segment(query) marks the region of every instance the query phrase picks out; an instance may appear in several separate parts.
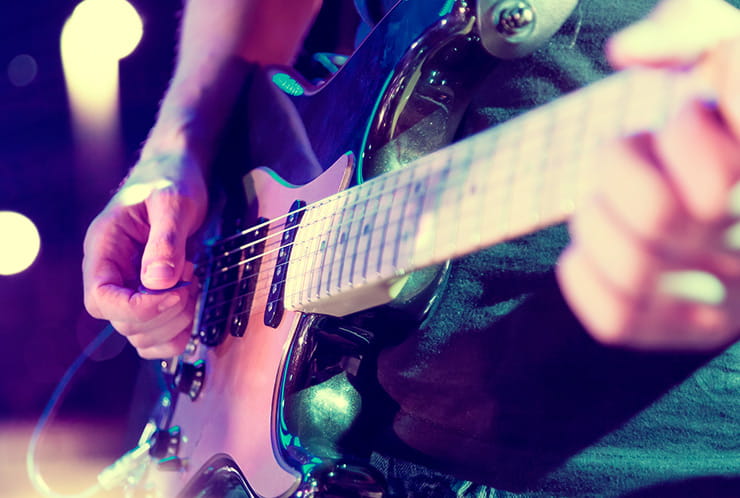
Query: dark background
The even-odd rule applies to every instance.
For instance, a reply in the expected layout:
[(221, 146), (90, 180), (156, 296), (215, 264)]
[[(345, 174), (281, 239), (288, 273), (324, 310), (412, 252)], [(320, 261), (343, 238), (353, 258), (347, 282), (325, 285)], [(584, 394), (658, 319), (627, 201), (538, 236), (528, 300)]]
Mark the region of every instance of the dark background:
[[(167, 83), (171, 71), (180, 0), (132, 0), (144, 23), (144, 35), (136, 51), (121, 62), (121, 117), (124, 141), (123, 155), (111, 164), (93, 164), (105, 181), (92, 183), (80, 165), (72, 133), (59, 49), (59, 37), (65, 21), (78, 1), (31, 1), (13, 3), (0, 21), (0, 64), (0, 209), (21, 212), (34, 221), (40, 231), (42, 246), (38, 259), (29, 270), (14, 276), (0, 276), (0, 336), (4, 373), (0, 379), (0, 419), (35, 418), (66, 368), (105, 324), (89, 317), (83, 309), (80, 269), (81, 243), (85, 229), (136, 157), (136, 152), (154, 118), (157, 103)], [(99, 358), (113, 358), (98, 365), (106, 372), (84, 373), (76, 382), (82, 390), (69, 404), (74, 411), (106, 416), (120, 403), (128, 379), (124, 373), (137, 366), (120, 343), (109, 346)], [(12, 59), (21, 54), (30, 55), (38, 64), (37, 76), (27, 85), (19, 87), (12, 84), (7, 69)], [(106, 386), (93, 399), (93, 384)]]
[[(5, 5), (0, 20), (0, 209), (20, 212), (34, 221), (41, 235), (41, 252), (32, 267), (17, 275), (0, 278), (0, 496), (37, 496), (30, 491), (22, 461), (31, 432), (51, 394), (66, 371), (88, 343), (102, 331), (106, 323), (92, 318), (84, 311), (81, 278), (82, 242), (86, 228), (136, 159), (138, 149), (155, 118), (157, 105), (171, 75), (182, 0), (129, 0), (143, 18), (144, 32), (139, 46), (120, 63), (120, 114), (124, 148), (114, 160), (103, 164), (81, 160), (73, 136), (59, 48), (62, 26), (80, 0), (28, 0)], [(39, 448), (39, 460), (51, 476), (67, 476), (75, 469), (85, 474), (76, 486), (89, 485), (102, 464), (107, 465), (131, 444), (142, 413), (131, 413), (133, 394), (139, 391), (141, 361), (127, 343), (115, 335), (76, 374), (61, 402), (58, 417), (52, 422)], [(323, 51), (336, 42), (337, 4), (346, 15), (352, 0), (325, 1), (325, 12), (334, 7), (334, 14), (323, 13), (307, 44)], [(8, 75), (12, 59), (20, 55), (31, 56), (37, 64), (37, 76), (25, 86), (15, 86)], [(83, 472), (83, 462), (90, 460), (94, 470)], [(63, 491), (69, 479), (56, 477)], [(11, 235), (0, 233), (0, 240)], [(73, 485), (71, 491), (82, 489)]]
[[(134, 53), (120, 63), (123, 151), (109, 164), (91, 164), (99, 173), (93, 182), (81, 165), (73, 137), (58, 42), (63, 26), (79, 0), (30, 0), (5, 4), (0, 20), (0, 210), (18, 211), (31, 219), (39, 229), (42, 247), (38, 258), (28, 270), (15, 276), (0, 276), (0, 345), (2, 370), (0, 384), (0, 495), (14, 497), (38, 496), (30, 490), (23, 462), (31, 431), (62, 375), (82, 350), (105, 326), (104, 322), (93, 319), (84, 311), (80, 267), (85, 229), (135, 159), (138, 148), (154, 118), (158, 101), (171, 74), (181, 0), (130, 0), (144, 21), (144, 36)], [(63, 399), (58, 417), (51, 423), (39, 447), (39, 461), (43, 474), (55, 491), (76, 492), (92, 484), (96, 473), (129, 445), (134, 431), (130, 408), (140, 363), (132, 349), (116, 337), (84, 364)], [(32, 56), (37, 66), (37, 76), (25, 86), (13, 85), (9, 72), (12, 59), (20, 55)]]

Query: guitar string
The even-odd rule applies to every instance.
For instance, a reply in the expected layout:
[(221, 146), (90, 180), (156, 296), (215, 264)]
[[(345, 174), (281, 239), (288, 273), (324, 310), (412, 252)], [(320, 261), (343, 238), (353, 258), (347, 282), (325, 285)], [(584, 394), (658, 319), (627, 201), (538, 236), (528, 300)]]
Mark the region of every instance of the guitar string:
[[(275, 222), (305, 210), (309, 206), (304, 206), (304, 207), (294, 210), (261, 224), (252, 226), (245, 229), (241, 232), (221, 239), (217, 242), (218, 245), (222, 245), (239, 237), (247, 235), (251, 232), (264, 227)], [(349, 189), (338, 193), (312, 204), (311, 206), (319, 206), (328, 202), (332, 202), (341, 198), (339, 197), (353, 189)], [(413, 162), (409, 167), (398, 171), (388, 173), (383, 176), (391, 175), (405, 171), (411, 168), (413, 166)], [(244, 249), (247, 246), (242, 246), (242, 247), (229, 251), (227, 255), (236, 250)], [(553, 108), (552, 111), (556, 111), (554, 104), (557, 104), (557, 101), (552, 104)], [(580, 92), (584, 97), (588, 92)], [(539, 110), (542, 110), (550, 105), (541, 107)], [(261, 240), (253, 242), (255, 244), (261, 242)], [(367, 182), (362, 185), (366, 185), (370, 182)], [(205, 263), (210, 263), (210, 260)], [(625, 85), (618, 85), (623, 87)]]
[[(275, 222), (301, 212), (309, 207), (305, 206), (257, 225), (252, 226), (245, 229), (239, 233), (223, 238), (216, 242), (213, 246), (223, 246), (237, 238), (250, 234)], [(243, 250), (247, 248), (251, 245), (256, 245), (265, 241), (265, 238), (252, 241), (245, 246), (241, 246), (237, 248), (226, 251), (218, 256), (225, 258), (233, 254), (234, 252)], [(340, 195), (349, 191), (348, 189), (311, 205), (312, 206), (319, 206), (323, 203), (329, 202), (338, 199)], [(214, 260), (212, 259), (204, 262), (197, 262), (200, 264), (211, 264)], [(271, 237), (280, 235), (284, 232), (270, 234)], [(391, 171), (389, 174), (395, 173)], [(284, 231), (290, 230), (286, 228)]]
[[(260, 229), (264, 228), (290, 216), (309, 209), (314, 210), (339, 200), (358, 188), (371, 189), (370, 182), (375, 180), (371, 180), (363, 185), (343, 191), (321, 201), (300, 208), (270, 220), (246, 229), (238, 234), (220, 240), (213, 246), (221, 246), (239, 237), (248, 236)], [(224, 259), (274, 238), (280, 237), (286, 232), (295, 228), (283, 228), (283, 229), (233, 249), (224, 252), (204, 262), (198, 262), (199, 265), (212, 264), (217, 261)], [(411, 179), (407, 184), (403, 184), (399, 187), (393, 187), (365, 198), (360, 198), (348, 207), (354, 207), (363, 202), (368, 202), (407, 187), (416, 180)], [(227, 271), (236, 267), (240, 264), (248, 263), (268, 253), (262, 253), (234, 265), (220, 268), (220, 271)], [(397, 173), (397, 177), (402, 173), (413, 170), (416, 165), (412, 163), (406, 169), (388, 173), (390, 174)], [(325, 222), (329, 217), (316, 219), (313, 223)], [(301, 224), (300, 227), (303, 231), (311, 225)], [(506, 171), (518, 172), (520, 168), (510, 168)], [(499, 138), (493, 135), (489, 138), (493, 140)], [(496, 154), (503, 155), (498, 150)], [(350, 218), (350, 222), (355, 220)], [(493, 148), (489, 145), (488, 149)], [(330, 216), (334, 216), (333, 212)]]
[[(413, 176), (412, 178), (408, 183), (404, 184), (401, 188), (409, 188), (413, 182)], [(348, 222), (344, 223), (344, 225), (351, 225), (352, 222), (356, 220), (356, 218), (350, 218)], [(325, 221), (330, 217), (336, 216), (333, 213), (331, 216), (325, 217), (320, 219), (320, 221)], [(349, 205), (352, 208), (356, 208), (358, 204), (357, 202)], [(260, 291), (265, 289), (256, 289), (250, 294), (255, 294)], [(336, 243), (333, 247), (335, 251), (338, 246)], [(247, 296), (243, 294), (239, 295), (235, 297), (242, 297)], [(405, 169), (407, 170), (400, 170), (401, 172), (410, 170), (410, 168)], [(277, 282), (283, 284), (284, 280)], [(435, 196), (436, 194), (438, 197), (439, 192), (435, 192)], [(249, 278), (255, 276), (253, 275), (246, 277)], [(328, 252), (328, 247), (324, 249)], [(392, 207), (389, 207), (388, 210), (392, 209)], [(562, 126), (562, 122), (558, 124)], [(294, 229), (292, 228), (288, 229), (285, 230), (287, 230)], [(331, 234), (329, 233), (330, 237), (328, 238), (331, 238)], [(236, 283), (232, 284), (236, 286)], [(387, 191), (385, 193), (389, 192), (391, 191)], [(231, 284), (226, 284), (229, 285), (233, 285)], [(395, 190), (399, 190), (398, 188)], [(346, 246), (345, 244), (345, 248), (346, 250)], [(381, 194), (378, 195), (382, 195), (382, 192)], [(274, 252), (274, 249), (273, 251), (270, 252)], [(336, 232), (339, 233), (339, 231)], [(318, 237), (321, 238), (321, 236)], [(349, 191), (344, 191), (347, 192)], [(304, 209), (306, 208), (301, 208)], [(310, 253), (309, 256), (311, 255)], [(314, 270), (309, 270), (312, 271)]]
[[(403, 188), (407, 188), (412, 184), (414, 179), (410, 180), (408, 184), (404, 185)], [(347, 225), (351, 225), (351, 224), (354, 220), (353, 218), (349, 218), (351, 219), (345, 224)], [(358, 205), (356, 203), (351, 205), (352, 208), (354, 208)], [(332, 247), (336, 252), (336, 249), (337, 245), (336, 244)], [(328, 217), (325, 217), (321, 220), (326, 220), (327, 218)], [(252, 274), (251, 276), (247, 276), (247, 278), (252, 277), (254, 276)], [(245, 295), (240, 295), (236, 297), (241, 297)], [(345, 253), (346, 251), (346, 244), (345, 246)], [(232, 285), (230, 283), (226, 285)], [(339, 231), (336, 232), (339, 233)], [(282, 282), (277, 282), (280, 283)]]
[[(245, 229), (241, 232), (218, 240), (213, 246), (222, 246), (240, 237), (249, 236), (254, 232), (273, 224), (278, 221), (285, 219), (292, 215), (297, 214), (310, 208), (317, 209), (332, 202), (340, 201), (342, 197), (346, 197), (350, 192), (359, 188), (371, 189), (370, 183), (377, 180), (376, 178), (358, 186), (340, 192), (322, 200), (294, 210), (272, 219)], [(214, 257), (205, 261), (197, 261), (198, 265), (211, 264), (220, 259), (226, 258), (238, 252), (259, 244), (270, 238), (277, 238), (293, 228), (285, 228), (280, 231), (274, 232), (267, 236), (230, 250), (221, 253)], [(389, 172), (382, 176), (399, 176), (403, 173), (417, 169), (423, 169), (424, 165), (422, 160), (409, 164), (405, 169)], [(393, 187), (377, 193), (374, 197), (378, 198), (393, 192), (399, 188)], [(348, 207), (356, 207), (356, 203), (361, 203), (367, 200), (373, 200), (373, 196), (366, 199), (360, 199), (354, 204), (352, 204)], [(495, 140), (497, 137), (491, 133), (490, 139)], [(326, 217), (315, 221), (317, 222), (325, 221)], [(452, 153), (454, 145), (447, 149)], [(400, 187), (405, 188), (409, 184), (404, 184)], [(304, 229), (306, 225), (301, 224), (301, 228)], [(490, 129), (480, 133), (490, 132)], [(408, 183), (413, 183), (413, 180)]]
[[(293, 247), (297, 242), (276, 245), (283, 240), (276, 241), (277, 235), (264, 237), (260, 241), (270, 240), (271, 249), (258, 253), (227, 267), (220, 268), (211, 275), (216, 276), (220, 273), (224, 273), (249, 263), (254, 262), (277, 252), (282, 248)], [(369, 211), (365, 211), (354, 217), (343, 218), (343, 220), (327, 232), (336, 231), (340, 227), (349, 227), (354, 223), (381, 212), (390, 212), (393, 208), (392, 204), (382, 209), (379, 202), (378, 206)], [(382, 197), (395, 194), (409, 185), (404, 184), (379, 192), (373, 196), (368, 196), (348, 205), (344, 209), (365, 205), (365, 208), (372, 201), (379, 201)], [(330, 218), (337, 216), (335, 212), (300, 226), (280, 230), (276, 234), (283, 234), (290, 230), (295, 230), (299, 228), (303, 231), (321, 224), (326, 224)], [(305, 246), (323, 239), (337, 239), (326, 232), (321, 232), (317, 236), (299, 241)], [(256, 244), (251, 243), (241, 248), (230, 251), (228, 255), (233, 255), (237, 252), (251, 248)], [(444, 186), (427, 191), (429, 195), (436, 195), (445, 190)], [(324, 252), (330, 248), (336, 248), (335, 244), (326, 247), (324, 251), (315, 252)], [(229, 256), (222, 255), (222, 257), (214, 258), (212, 262), (219, 259), (223, 259)], [(256, 273), (241, 277), (244, 278), (253, 278)], [(315, 253), (309, 253), (304, 257), (310, 257)], [(291, 257), (291, 262), (300, 260)], [(226, 287), (232, 283), (227, 283), (221, 287)], [(214, 291), (221, 290), (218, 286)], [(379, 228), (374, 228), (375, 232)]]
[[(198, 266), (213, 264), (237, 253), (254, 247), (262, 243), (273, 242), (279, 237), (282, 242), (282, 236), (286, 233), (299, 227), (283, 228), (277, 231), (238, 247), (219, 254), (206, 260), (195, 261)], [(290, 216), (307, 210), (314, 211), (335, 201), (342, 200), (338, 197), (334, 198), (336, 194), (317, 203), (313, 203), (247, 229), (240, 233), (229, 237), (230, 242), (238, 237), (249, 236), (256, 232)], [(395, 186), (378, 192), (373, 195), (359, 199), (349, 206), (354, 207), (360, 204), (379, 199), (390, 194), (395, 194), (399, 187)], [(253, 256), (230, 266), (219, 268), (219, 272), (234, 269), (243, 264), (251, 262), (271, 253), (274, 249)], [(301, 231), (326, 221), (337, 213), (333, 213), (306, 224), (300, 224)], [(371, 190), (370, 181), (339, 193), (345, 194), (363, 187), (367, 190)], [(282, 247), (289, 247), (291, 243)], [(216, 244), (221, 244), (221, 239)], [(315, 241), (315, 237), (309, 241)]]
[[(405, 183), (400, 186), (380, 192), (375, 198), (385, 194), (394, 193), (401, 190), (410, 189), (414, 183), (418, 183), (429, 180), (428, 175), (420, 179), (415, 179), (411, 170), (408, 171), (412, 174), (407, 175), (410, 176)], [(220, 306), (228, 303), (238, 298), (245, 297), (249, 297), (267, 288), (269, 286), (265, 286), (262, 288), (258, 288), (251, 292), (243, 294), (239, 294), (224, 301), (211, 305), (212, 306)], [(447, 184), (443, 183), (437, 185), (442, 185), (432, 190), (428, 190), (426, 195), (438, 198), (440, 193), (449, 190), (450, 183), (448, 182)], [(356, 222), (359, 219), (356, 217), (350, 217), (345, 221), (336, 225), (338, 226), (351, 227), (352, 223)], [(237, 286), (237, 282), (228, 282), (219, 287), (210, 289), (209, 292), (217, 292), (233, 285)], [(358, 205), (373, 199), (373, 197), (368, 197), (364, 199), (360, 198), (355, 202), (349, 205), (350, 208), (355, 207)], [(325, 232), (316, 237), (301, 241), (304, 244), (311, 242), (326, 236), (326, 232)], [(330, 216), (326, 216), (308, 225), (317, 224), (321, 222), (326, 223), (329, 218), (335, 215), (333, 214)], [(253, 261), (259, 258), (259, 254), (239, 263), (242, 264)], [(339, 246), (336, 244), (326, 247), (324, 252), (328, 252), (330, 248), (335, 250)], [(253, 278), (258, 274), (251, 274), (246, 276), (242, 276), (241, 280), (246, 279)], [(382, 211), (388, 213), (393, 210), (393, 206), (391, 205), (382, 210)], [(493, 147), (492, 140), (485, 143), (487, 144), (486, 151), (487, 151)], [(273, 253), (280, 248), (274, 248), (262, 254), (268, 254)], [(371, 215), (381, 212), (381, 209), (375, 209), (369, 213)], [(300, 263), (300, 258), (291, 258), (291, 262)], [(488, 183), (496, 185), (501, 185), (500, 182), (492, 181)], [(454, 183), (458, 183), (463, 179), (459, 174), (457, 177), (458, 181)], [(335, 240), (339, 237), (331, 237), (331, 233), (329, 233), (329, 239)], [(309, 253), (304, 257), (310, 257), (314, 255), (314, 253)], [(369, 212), (366, 211), (362, 217), (367, 217)], [(456, 168), (456, 172), (459, 173), (462, 169)], [(283, 283), (284, 279), (282, 280), (278, 280), (277, 283)], [(341, 230), (335, 229), (337, 233), (341, 233)], [(388, 224), (386, 224), (381, 226), (387, 228)], [(489, 180), (491, 179), (491, 175), (487, 175)], [(482, 155), (479, 151), (476, 156)], [(360, 254), (356, 250), (355, 255)], [(303, 274), (304, 275), (312, 271), (308, 271)], [(281, 265), (285, 265), (288, 263), (281, 263)], [(466, 148), (461, 148), (461, 150), (466, 150)], [(301, 226), (302, 231), (305, 227)], [(498, 192), (503, 189), (497, 189)], [(462, 195), (458, 189), (459, 195)], [(380, 230), (376, 228), (375, 231)], [(472, 153), (467, 155), (472, 155)], [(303, 275), (298, 275), (299, 277)]]

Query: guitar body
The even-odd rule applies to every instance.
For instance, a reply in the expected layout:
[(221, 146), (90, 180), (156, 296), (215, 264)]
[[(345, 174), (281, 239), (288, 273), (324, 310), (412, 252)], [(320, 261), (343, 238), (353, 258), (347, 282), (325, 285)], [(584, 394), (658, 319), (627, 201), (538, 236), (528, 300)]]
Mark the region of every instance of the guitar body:
[[(238, 182), (224, 172), (226, 200), (219, 220), (209, 232), (219, 232), (205, 244), (205, 264), (198, 267), (203, 293), (197, 313), (193, 339), (185, 354), (164, 369), (173, 389), (163, 397), (151, 424), (152, 460), (142, 480), (145, 489), (154, 489), (162, 496), (219, 496), (237, 488), (245, 496), (317, 496), (327, 493), (342, 496), (383, 496), (382, 478), (361, 464), (364, 455), (346, 452), (356, 443), (362, 401), (352, 381), (373, 341), (373, 333), (353, 324), (284, 309), (276, 271), (284, 272), (287, 264), (282, 253), (295, 235), (285, 218), (306, 203), (313, 203), (366, 179), (395, 169), (452, 141), (473, 88), (493, 60), (479, 45), (474, 16), (466, 2), (438, 0), (402, 0), (339, 71), (318, 89), (286, 69), (269, 68), (254, 75), (246, 101), (246, 136), (241, 136), (237, 147), (249, 172)], [(408, 302), (434, 295), (429, 284), (441, 279), (439, 271), (427, 272), (403, 295)], [(234, 166), (234, 155), (226, 159)]]
[[(199, 345), (194, 353), (181, 357), (183, 363), (194, 364), (201, 360), (206, 368), (202, 390), (193, 402), (184, 392), (179, 394), (170, 425), (182, 428), (177, 456), (184, 466), (172, 471), (157, 470), (151, 473), (156, 479), (156, 489), (163, 490), (164, 496), (172, 496), (186, 487), (195, 474), (214, 456), (226, 455), (241, 469), (250, 485), (262, 496), (280, 496), (295, 489), (300, 475), (294, 470), (286, 470), (277, 461), (272, 439), (274, 434), (273, 397), (286, 344), (295, 331), (300, 317), (297, 312), (286, 311), (276, 328), (264, 325), (262, 313), (267, 306), (268, 294), (256, 292), (243, 336), (238, 338), (227, 333), (220, 344), (214, 347)], [(270, 202), (263, 202), (254, 197), (260, 216), (279, 219), (289, 211), (295, 198), (316, 201), (346, 187), (353, 168), (351, 156), (345, 155), (316, 180), (304, 186), (292, 188), (283, 185), (262, 169), (254, 170), (244, 185)], [(276, 264), (277, 250), (261, 258), (259, 279), (269, 281)], [(267, 237), (282, 230), (281, 224), (270, 227)]]
[[(384, 496), (382, 477), (366, 464), (373, 443), (372, 404), (383, 396), (371, 382), (373, 355), (389, 336), (423, 314), (443, 271), (417, 271), (566, 219), (588, 190), (596, 170), (589, 159), (608, 140), (656, 128), (703, 88), (694, 79), (659, 70), (626, 71), (438, 151), (452, 140), (470, 96), (495, 59), (481, 48), (473, 6), (462, 0), (401, 0), (343, 67), (318, 89), (285, 69), (258, 70), (245, 97), (246, 112), (235, 111), (247, 131), (229, 140), (236, 149), (221, 160), (231, 166), (219, 172), (225, 200), (216, 210), (218, 221), (209, 224), (197, 272), (201, 293), (192, 339), (182, 356), (162, 366), (171, 387), (160, 400), (134, 454), (149, 450), (150, 459), (129, 476), (128, 487), (161, 496)], [(522, 136), (529, 140), (543, 130), (548, 154), (522, 154)], [(397, 307), (383, 305), (392, 302), (423, 304), (405, 307), (412, 318), (399, 318)], [(601, 110), (623, 107), (618, 118)]]

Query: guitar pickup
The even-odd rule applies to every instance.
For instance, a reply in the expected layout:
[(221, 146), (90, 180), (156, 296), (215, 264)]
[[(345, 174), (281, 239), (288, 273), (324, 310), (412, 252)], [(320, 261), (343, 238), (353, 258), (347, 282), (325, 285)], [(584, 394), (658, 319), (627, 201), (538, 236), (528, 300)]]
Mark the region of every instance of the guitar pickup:
[(201, 342), (208, 346), (215, 346), (222, 343), (228, 333), (238, 337), (244, 335), (258, 276), (259, 262), (265, 243), (264, 236), (267, 231), (265, 224), (268, 220), (260, 217), (254, 226), (214, 246), (206, 287), (206, 291), (198, 329), (198, 336)]
[(281, 243), (280, 249), (279, 249), (264, 315), (264, 324), (273, 328), (277, 328), (282, 318), (284, 310), (284, 297), (285, 281), (287, 273), (287, 267), (299, 224), (305, 211), (306, 202), (301, 200), (294, 201), (286, 218)]

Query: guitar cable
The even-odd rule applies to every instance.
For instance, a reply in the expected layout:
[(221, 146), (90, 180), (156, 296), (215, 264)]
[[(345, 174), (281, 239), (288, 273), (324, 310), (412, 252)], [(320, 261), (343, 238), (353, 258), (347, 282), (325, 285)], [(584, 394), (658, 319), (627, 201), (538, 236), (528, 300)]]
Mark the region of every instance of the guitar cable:
[(29, 479), (34, 489), (43, 496), (55, 498), (84, 498), (91, 497), (102, 491), (109, 490), (124, 483), (131, 478), (135, 470), (145, 464), (149, 456), (150, 443), (143, 436), (135, 448), (125, 454), (115, 462), (101, 471), (97, 477), (97, 483), (81, 492), (73, 494), (61, 494), (52, 490), (43, 478), (36, 461), (36, 451), (39, 439), (50, 421), (57, 413), (60, 402), (72, 379), (84, 362), (115, 332), (112, 326), (108, 325), (87, 345), (63, 375), (52, 394), (36, 424), (30, 439), (26, 455), (26, 468)]

